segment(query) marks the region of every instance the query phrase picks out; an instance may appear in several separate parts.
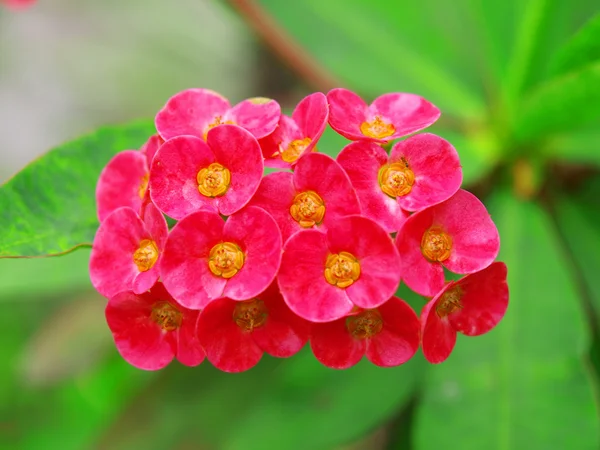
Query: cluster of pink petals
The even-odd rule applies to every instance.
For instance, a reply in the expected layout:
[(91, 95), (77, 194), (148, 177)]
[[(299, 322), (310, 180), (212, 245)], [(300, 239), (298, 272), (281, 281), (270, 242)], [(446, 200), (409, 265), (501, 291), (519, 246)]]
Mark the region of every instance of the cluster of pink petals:
[[(309, 95), (300, 101), (290, 116), (284, 115), (277, 101), (260, 97), (244, 100), (233, 106), (221, 95), (208, 89), (189, 89), (171, 97), (155, 117), (156, 132), (139, 150), (126, 150), (114, 156), (102, 171), (95, 191), (99, 224), (90, 259), (90, 276), (93, 286), (108, 299), (106, 318), (118, 351), (129, 363), (143, 370), (158, 370), (175, 359), (191, 367), (206, 360), (225, 372), (242, 372), (256, 365), (264, 353), (280, 358), (292, 357), (309, 342), (314, 356), (325, 366), (337, 369), (352, 367), (364, 357), (377, 366), (388, 367), (404, 364), (420, 349), (430, 363), (442, 363), (454, 349), (457, 331), (471, 337), (490, 331), (504, 316), (508, 303), (507, 271), (504, 263), (494, 262), (499, 250), (499, 234), (484, 205), (475, 196), (461, 189), (462, 173), (458, 153), (450, 143), (432, 133), (415, 134), (436, 122), (441, 111), (420, 96), (403, 93), (382, 94), (369, 105), (356, 94), (343, 88)], [(317, 152), (318, 142), (328, 125), (350, 141), (335, 159)], [(427, 299), (420, 316), (396, 294), (401, 282)], [(445, 269), (465, 276), (457, 281), (446, 281)], [(265, 176), (266, 166), (278, 170)], [(177, 222), (169, 228), (167, 217)]]

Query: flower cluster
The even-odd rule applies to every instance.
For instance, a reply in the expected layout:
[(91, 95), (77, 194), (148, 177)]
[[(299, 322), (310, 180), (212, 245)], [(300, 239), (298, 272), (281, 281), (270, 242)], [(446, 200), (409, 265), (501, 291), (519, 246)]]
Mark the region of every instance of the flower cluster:
[[(199, 365), (206, 357), (215, 367), (228, 372), (244, 371), (256, 365), (264, 352), (276, 357), (291, 357), (308, 342), (316, 358), (327, 367), (341, 369), (353, 366), (365, 355), (373, 364), (386, 367), (404, 364), (421, 348), (426, 359), (434, 364), (445, 360), (454, 348), (457, 331), (469, 336), (486, 333), (501, 320), (509, 303), (505, 264), (495, 261), (499, 248), (499, 234), (483, 204), (473, 195), (461, 189), (462, 175), (458, 154), (449, 142), (431, 133), (412, 134), (432, 125), (440, 115), (439, 109), (421, 97), (403, 93), (384, 94), (368, 105), (357, 95), (343, 88), (309, 95), (298, 104), (290, 117), (282, 114), (277, 101), (252, 97), (233, 106), (222, 96), (207, 89), (190, 89), (173, 96), (155, 117), (156, 131), (140, 150), (126, 150), (116, 155), (101, 172), (96, 191), (98, 216), (101, 223), (94, 240), (90, 263), (91, 284), (107, 299), (106, 318), (119, 352), (130, 364), (149, 371), (162, 368), (175, 358), (187, 366)], [(351, 141), (335, 159), (317, 151), (317, 144), (327, 125)], [(401, 282), (428, 299), (419, 318), (410, 306), (395, 295)], [(444, 269), (466, 276), (447, 283)], [(177, 221), (170, 229), (165, 216)]]

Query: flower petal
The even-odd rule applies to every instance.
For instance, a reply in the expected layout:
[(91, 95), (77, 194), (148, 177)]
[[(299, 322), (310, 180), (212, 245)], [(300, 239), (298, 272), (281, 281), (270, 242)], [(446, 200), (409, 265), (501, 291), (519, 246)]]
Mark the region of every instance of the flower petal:
[[(266, 167), (277, 168), (290, 168), (293, 163), (286, 162), (281, 159), (281, 153), (292, 141), (302, 139), (306, 137), (293, 119), (285, 115), (281, 115), (278, 127), (276, 128), (274, 132), (259, 141), (265, 162), (264, 163)], [(303, 153), (309, 151), (308, 146)], [(312, 141), (310, 147), (312, 150)]]
[(366, 343), (365, 339), (356, 339), (351, 335), (346, 326), (346, 318), (342, 318), (331, 322), (325, 323), (313, 324), (310, 343), (312, 351), (318, 361), (327, 367), (335, 369), (346, 369), (353, 366), (359, 362), (365, 353)]
[(419, 131), (433, 124), (439, 118), (441, 114), (438, 108), (423, 98), (417, 95), (405, 93), (389, 93), (376, 98), (370, 106), (369, 109), (372, 114), (380, 115), (390, 120), (394, 126), (395, 130), (394, 134), (385, 139), (392, 140)]
[(257, 139), (265, 137), (274, 131), (280, 119), (281, 111), (279, 104), (275, 100), (263, 98), (252, 98), (243, 101), (234, 106), (225, 116), (227, 120), (231, 120), (234, 124), (239, 126), (250, 132)]
[(145, 144), (140, 148), (140, 152), (146, 156), (147, 163), (147, 167), (151, 167), (153, 159), (156, 153), (160, 147), (165, 141), (157, 134), (151, 136)]
[(178, 331), (177, 338), (177, 348), (176, 357), (179, 362), (187, 366), (192, 367), (199, 365), (205, 358), (205, 353), (198, 339), (196, 330), (199, 315), (199, 311), (190, 310), (179, 305), (180, 310), (184, 312), (184, 315), (181, 326)]
[(312, 140), (310, 144), (304, 152), (310, 152), (323, 133), (327, 124), (329, 115), (329, 109), (326, 96), (322, 92), (317, 92), (307, 96), (300, 101), (292, 113), (292, 118), (303, 133), (303, 138), (308, 137)]
[(437, 299), (436, 297), (425, 305), (421, 314), (421, 330), (422, 350), (425, 357), (429, 362), (435, 364), (440, 363), (447, 359), (454, 347), (456, 342), (456, 332), (451, 325), (447, 318), (441, 319), (436, 312), (435, 307)]
[(332, 128), (341, 135), (351, 140), (358, 140), (365, 139), (365, 136), (361, 133), (360, 128), (361, 124), (366, 120), (368, 112), (368, 106), (358, 95), (351, 91), (341, 88), (336, 88), (328, 92), (327, 97), (329, 108), (329, 123)]

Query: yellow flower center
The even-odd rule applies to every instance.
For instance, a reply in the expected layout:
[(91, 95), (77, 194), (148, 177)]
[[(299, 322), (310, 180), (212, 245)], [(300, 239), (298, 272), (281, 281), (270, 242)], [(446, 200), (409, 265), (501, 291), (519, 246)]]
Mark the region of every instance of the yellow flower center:
[(251, 300), (237, 302), (233, 314), (233, 320), (244, 332), (252, 332), (254, 328), (260, 327), (264, 325), (268, 316), (268, 311), (263, 301), (259, 299), (255, 299)]
[(161, 327), (164, 331), (173, 331), (179, 328), (182, 322), (182, 313), (170, 303), (166, 301), (161, 301), (153, 304), (152, 306), (151, 319)]
[(352, 336), (358, 339), (366, 339), (377, 335), (383, 329), (383, 321), (381, 315), (378, 310), (375, 309), (371, 310), (365, 310), (356, 315), (350, 316), (346, 319), (346, 327)]
[(148, 187), (149, 181), (149, 173), (146, 173), (142, 178), (140, 183), (138, 192), (140, 199), (144, 199)]
[(213, 128), (219, 125), (226, 124), (235, 124), (234, 122), (229, 120), (227, 121), (223, 121), (221, 116), (216, 116), (213, 121), (208, 124), (203, 134), (203, 138), (205, 142), (206, 141), (208, 132), (209, 131)]
[(245, 256), (240, 247), (233, 243), (229, 242), (224, 242), (216, 245), (210, 250), (208, 263), (209, 268), (214, 275), (228, 279), (232, 277), (244, 266)]
[(137, 248), (133, 255), (133, 260), (137, 267), (140, 272), (144, 272), (149, 270), (153, 267), (157, 260), (159, 256), (159, 252), (156, 244), (153, 240), (145, 239), (140, 242), (138, 250)]
[(230, 185), (231, 179), (231, 172), (225, 167), (218, 163), (212, 163), (207, 167), (200, 170), (197, 175), (198, 190), (203, 195), (207, 197), (216, 197), (224, 195), (227, 191)]
[(295, 162), (310, 144), (312, 140), (308, 136), (307, 138), (294, 140), (295, 141), (290, 142), (285, 150), (281, 151), (281, 159), (286, 162), (291, 163)]
[(290, 208), (290, 213), (294, 219), (304, 228), (309, 228), (313, 226), (322, 223), (326, 210), (324, 202), (320, 196), (315, 191), (306, 191), (296, 195)]
[(350, 252), (341, 252), (338, 254), (330, 254), (326, 261), (324, 275), (327, 281), (331, 284), (340, 288), (346, 288), (355, 282), (360, 276), (360, 263)]
[(360, 127), (361, 133), (367, 137), (378, 139), (382, 139), (389, 136), (393, 135), (395, 131), (394, 125), (385, 121), (379, 116), (375, 116), (374, 120), (363, 122)]
[(411, 192), (415, 179), (413, 171), (408, 166), (408, 164), (403, 158), (402, 161), (384, 165), (380, 169), (378, 173), (378, 182), (383, 192), (387, 195), (393, 198), (406, 195)]
[(436, 312), (439, 317), (443, 318), (453, 313), (458, 310), (464, 308), (460, 300), (462, 296), (462, 290), (460, 286), (457, 286), (453, 288), (446, 291), (438, 301), (436, 308)]
[(435, 226), (428, 229), (423, 235), (421, 243), (421, 250), (423, 255), (431, 262), (442, 262), (448, 259), (450, 256), (452, 248), (452, 237), (439, 227)]

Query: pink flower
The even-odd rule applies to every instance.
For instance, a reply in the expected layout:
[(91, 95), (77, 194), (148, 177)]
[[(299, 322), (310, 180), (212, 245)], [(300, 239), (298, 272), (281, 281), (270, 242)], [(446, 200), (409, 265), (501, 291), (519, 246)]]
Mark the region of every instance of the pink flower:
[(384, 229), (370, 219), (356, 215), (339, 218), (328, 226), (326, 233), (316, 230), (303, 230), (291, 236), (285, 245), (281, 266), (277, 279), (280, 290), (287, 304), (294, 313), (312, 322), (326, 322), (339, 319), (350, 313), (354, 306), (365, 309), (377, 308), (394, 294), (400, 282), (400, 265), (399, 256), (391, 239)]
[(191, 309), (203, 309), (213, 300), (223, 297), (227, 297), (234, 300), (250, 300), (266, 289), (274, 279), (280, 266), (282, 245), (281, 234), (276, 223), (268, 213), (258, 207), (248, 207), (230, 216), (225, 222), (219, 214), (209, 211), (201, 211), (190, 214), (177, 223), (170, 233), (166, 244), (161, 266), (162, 279), (168, 291), (183, 305)]
[(221, 124), (232, 124), (237, 125), (247, 130), (256, 138), (262, 138), (273, 132), (277, 126), (281, 113), (279, 104), (275, 101), (270, 99), (259, 97), (247, 99), (239, 103), (232, 108), (228, 100), (216, 92), (206, 89), (187, 89), (170, 98), (165, 105), (158, 113), (155, 119), (156, 128), (165, 141), (177, 136), (191, 135), (206, 139), (209, 130)]
[(448, 200), (416, 213), (407, 219), (397, 235), (396, 244), (400, 254), (402, 279), (409, 288), (422, 295), (432, 297), (444, 287), (445, 280), (443, 266), (454, 273), (467, 274), (482, 270), (493, 262), (499, 252), (499, 237), (497, 229), (485, 207), (474, 195), (464, 190), (460, 190)]
[(371, 105), (367, 105), (358, 95), (346, 89), (338, 88), (332, 90), (327, 94), (330, 110), (329, 123), (333, 129), (343, 136), (351, 140), (362, 140), (367, 139), (381, 144), (421, 130), (433, 124), (440, 116), (438, 108), (421, 97), (413, 94), (401, 93), (389, 93), (376, 98)]
[(213, 129), (208, 133), (207, 142), (193, 136), (180, 136), (165, 142), (155, 156), (150, 170), (150, 194), (153, 202), (166, 214), (178, 220), (195, 211), (208, 208), (225, 215), (230, 215), (239, 210), (249, 201), (259, 186), (264, 171), (262, 154), (257, 140), (248, 132), (238, 126), (224, 125)]
[(294, 110), (291, 117), (281, 115), (278, 126), (273, 133), (259, 141), (265, 158), (265, 166), (288, 168), (295, 164), (301, 156), (314, 150), (317, 142), (325, 130), (329, 114), (327, 100), (324, 94), (318, 92), (310, 95), (301, 100)]
[(331, 322), (313, 324), (311, 331), (311, 346), (314, 356), (325, 366), (336, 369), (346, 369), (358, 363), (364, 355), (375, 365), (386, 367), (397, 366), (406, 362), (413, 357), (419, 346), (420, 323), (415, 313), (409, 305), (397, 297), (393, 297), (377, 308), (364, 310), (357, 308), (347, 316)]
[(403, 210), (416, 211), (446, 200), (459, 189), (462, 181), (462, 172), (458, 155), (453, 146), (443, 139), (433, 134), (422, 133), (395, 144), (389, 157), (382, 147), (373, 142), (365, 141), (354, 142), (345, 147), (336, 159), (347, 173), (359, 198), (362, 214), (375, 220), (389, 232), (396, 232), (409, 215)]
[(17, 10), (25, 9), (31, 6), (36, 3), (37, 0), (0, 0), (0, 4), (1, 4), (5, 5), (8, 9)]
[(501, 262), (496, 262), (479, 272), (473, 273), (464, 277), (458, 281), (449, 283), (429, 302), (425, 306), (421, 314), (422, 340), (422, 347), (425, 358), (432, 363), (440, 363), (447, 359), (455, 346), (456, 334), (460, 332), (468, 336), (477, 336), (486, 333), (495, 327), (503, 317), (508, 305), (507, 266)]
[(148, 203), (143, 219), (131, 208), (120, 208), (109, 214), (101, 224), (94, 239), (90, 260), (90, 276), (92, 284), (100, 294), (108, 298), (124, 291), (132, 291), (136, 294), (140, 294), (151, 288), (160, 277), (159, 264), (164, 246), (167, 239), (168, 229), (165, 219), (154, 205)]
[(151, 290), (138, 295), (130, 291), (121, 292), (111, 297), (105, 309), (106, 320), (111, 331), (118, 351), (127, 362), (136, 367), (145, 370), (158, 370), (168, 365), (175, 356), (183, 364), (189, 366), (199, 365), (204, 359), (205, 355), (195, 334), (196, 325), (199, 312), (187, 309), (176, 302), (159, 282)]
[(294, 172), (275, 172), (264, 177), (250, 204), (258, 206), (270, 213), (277, 222), (281, 230), (284, 242), (294, 233), (300, 230), (314, 227), (324, 230), (339, 218), (348, 215), (361, 213), (356, 194), (347, 175), (337, 162), (327, 155), (318, 153), (310, 153), (303, 156), (296, 164)]
[(210, 303), (202, 312), (198, 321), (197, 336), (206, 353), (208, 360), (216, 367), (226, 372), (241, 372), (249, 369), (258, 363), (264, 352), (276, 357), (286, 358), (295, 354), (305, 345), (309, 336), (310, 324), (292, 313), (286, 305), (278, 291), (276, 285), (272, 285), (268, 290), (252, 299), (244, 301), (235, 301), (228, 298), (222, 298)]

